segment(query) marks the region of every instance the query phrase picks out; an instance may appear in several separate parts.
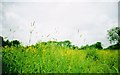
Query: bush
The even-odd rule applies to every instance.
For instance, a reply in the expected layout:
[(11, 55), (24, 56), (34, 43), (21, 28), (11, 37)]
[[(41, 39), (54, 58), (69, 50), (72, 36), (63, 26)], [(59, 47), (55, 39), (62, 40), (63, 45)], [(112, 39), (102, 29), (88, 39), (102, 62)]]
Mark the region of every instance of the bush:
[(17, 40), (12, 40), (14, 41), (5, 40), (7, 41), (3, 41), (3, 47), (7, 46), (11, 47), (12, 46), (16, 46), (16, 47), (20, 46), (21, 43)]
[(106, 48), (107, 49), (113, 50), (118, 49), (120, 49), (120, 44), (118, 43), (114, 45), (112, 45)]
[(99, 59), (98, 53), (97, 55), (95, 48), (94, 50), (87, 50), (86, 59), (93, 59), (95, 61)]
[(96, 42), (95, 44), (83, 46), (79, 49), (103, 49), (101, 42)]

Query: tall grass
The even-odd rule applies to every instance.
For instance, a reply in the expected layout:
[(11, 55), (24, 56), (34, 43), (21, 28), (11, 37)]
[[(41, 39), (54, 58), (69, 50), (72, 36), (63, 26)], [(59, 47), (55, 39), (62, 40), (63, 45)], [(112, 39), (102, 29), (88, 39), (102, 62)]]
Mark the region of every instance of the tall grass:
[(94, 49), (78, 50), (77, 49), (73, 50), (73, 49), (62, 46), (58, 46), (53, 44), (49, 44), (39, 43), (34, 46), (30, 46), (26, 47), (21, 46), (17, 47), (13, 46), (10, 47), (6, 46), (2, 49), (3, 57), (2, 55), (3, 61), (3, 73), (39, 73), (118, 73), (118, 50), (97, 50), (93, 48)]

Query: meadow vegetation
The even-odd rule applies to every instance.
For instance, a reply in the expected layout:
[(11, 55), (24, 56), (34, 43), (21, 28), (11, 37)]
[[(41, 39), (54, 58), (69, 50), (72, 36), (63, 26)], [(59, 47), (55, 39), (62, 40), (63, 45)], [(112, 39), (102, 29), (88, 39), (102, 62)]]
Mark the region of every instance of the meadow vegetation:
[[(108, 31), (109, 38), (110, 42), (112, 42), (116, 43), (106, 48), (103, 48), (101, 42), (96, 42), (95, 44), (82, 46), (80, 47), (74, 45), (73, 46), (69, 40), (61, 41), (53, 41), (43, 42), (39, 42), (34, 45), (24, 46), (18, 40), (14, 40), (12, 41), (6, 40), (6, 41), (2, 38), (1, 43), (2, 41), (2, 46), (0, 46), (0, 56), (2, 59), (0, 57), (0, 61), (2, 60), (2, 71), (3, 75), (5, 73), (119, 73), (118, 66), (118, 52), (120, 48), (120, 29), (119, 26)], [(30, 37), (29, 44), (31, 40), (31, 38)], [(32, 35), (32, 32), (31, 33)]]
[(118, 73), (118, 50), (104, 50), (102, 47), (101, 49), (92, 47), (99, 43), (97, 43), (89, 47), (89, 45), (86, 49), (86, 46), (81, 48), (77, 47), (78, 46), (71, 45), (69, 41), (58, 42), (54, 41), (50, 41), (46, 42), (40, 42), (30, 46), (14, 45), (13, 44), (10, 46), (7, 45), (3, 47), (2, 51), (2, 55), (3, 73)]

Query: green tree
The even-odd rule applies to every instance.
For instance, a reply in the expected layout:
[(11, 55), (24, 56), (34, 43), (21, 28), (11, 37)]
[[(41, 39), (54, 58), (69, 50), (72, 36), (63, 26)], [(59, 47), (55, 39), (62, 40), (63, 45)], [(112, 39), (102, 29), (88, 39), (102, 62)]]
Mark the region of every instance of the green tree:
[(102, 46), (101, 42), (96, 42), (96, 43), (91, 45), (90, 47), (92, 48), (103, 49)]
[(115, 27), (113, 28), (112, 28), (106, 32), (108, 32), (108, 38), (110, 42), (111, 43), (120, 44), (120, 27)]
[(21, 44), (18, 40), (15, 40), (11, 41), (11, 43), (12, 45), (17, 47), (18, 46)]

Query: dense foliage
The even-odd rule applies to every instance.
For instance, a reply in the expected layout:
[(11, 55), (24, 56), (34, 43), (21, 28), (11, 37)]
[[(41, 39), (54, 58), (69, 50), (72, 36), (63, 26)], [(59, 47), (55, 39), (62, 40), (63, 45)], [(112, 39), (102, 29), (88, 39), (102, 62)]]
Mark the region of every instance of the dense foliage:
[(101, 42), (97, 42), (97, 43), (90, 45), (86, 45), (81, 47), (81, 49), (99, 49), (99, 50), (103, 49)]
[[(67, 41), (65, 43), (61, 42), (49, 41), (47, 42), (40, 42), (35, 45), (27, 46), (22, 46), (22, 45), (15, 47), (17, 46), (6, 46), (1, 50), (3, 50), (2, 54), (3, 61), (2, 59), (3, 67), (3, 73), (118, 73), (118, 50), (98, 50), (95, 48), (87, 48), (86, 50), (82, 49), (78, 50), (79, 49), (75, 48), (76, 49), (69, 47), (70, 43), (71, 42)], [(61, 44), (58, 44), (59, 43)]]
[(116, 27), (112, 28), (106, 32), (108, 32), (108, 38), (110, 42), (111, 43), (115, 43), (116, 45), (116, 43), (120, 45), (120, 27)]
[(111, 50), (116, 49), (120, 49), (120, 27), (116, 27), (112, 28), (106, 32), (108, 32), (108, 38), (110, 42), (110, 43), (114, 43), (115, 44), (111, 45), (107, 48), (105, 49), (113, 49)]
[(120, 51), (120, 44), (116, 43), (118, 44), (110, 45), (110, 46), (105, 49), (108, 49), (112, 50), (119, 49)]

